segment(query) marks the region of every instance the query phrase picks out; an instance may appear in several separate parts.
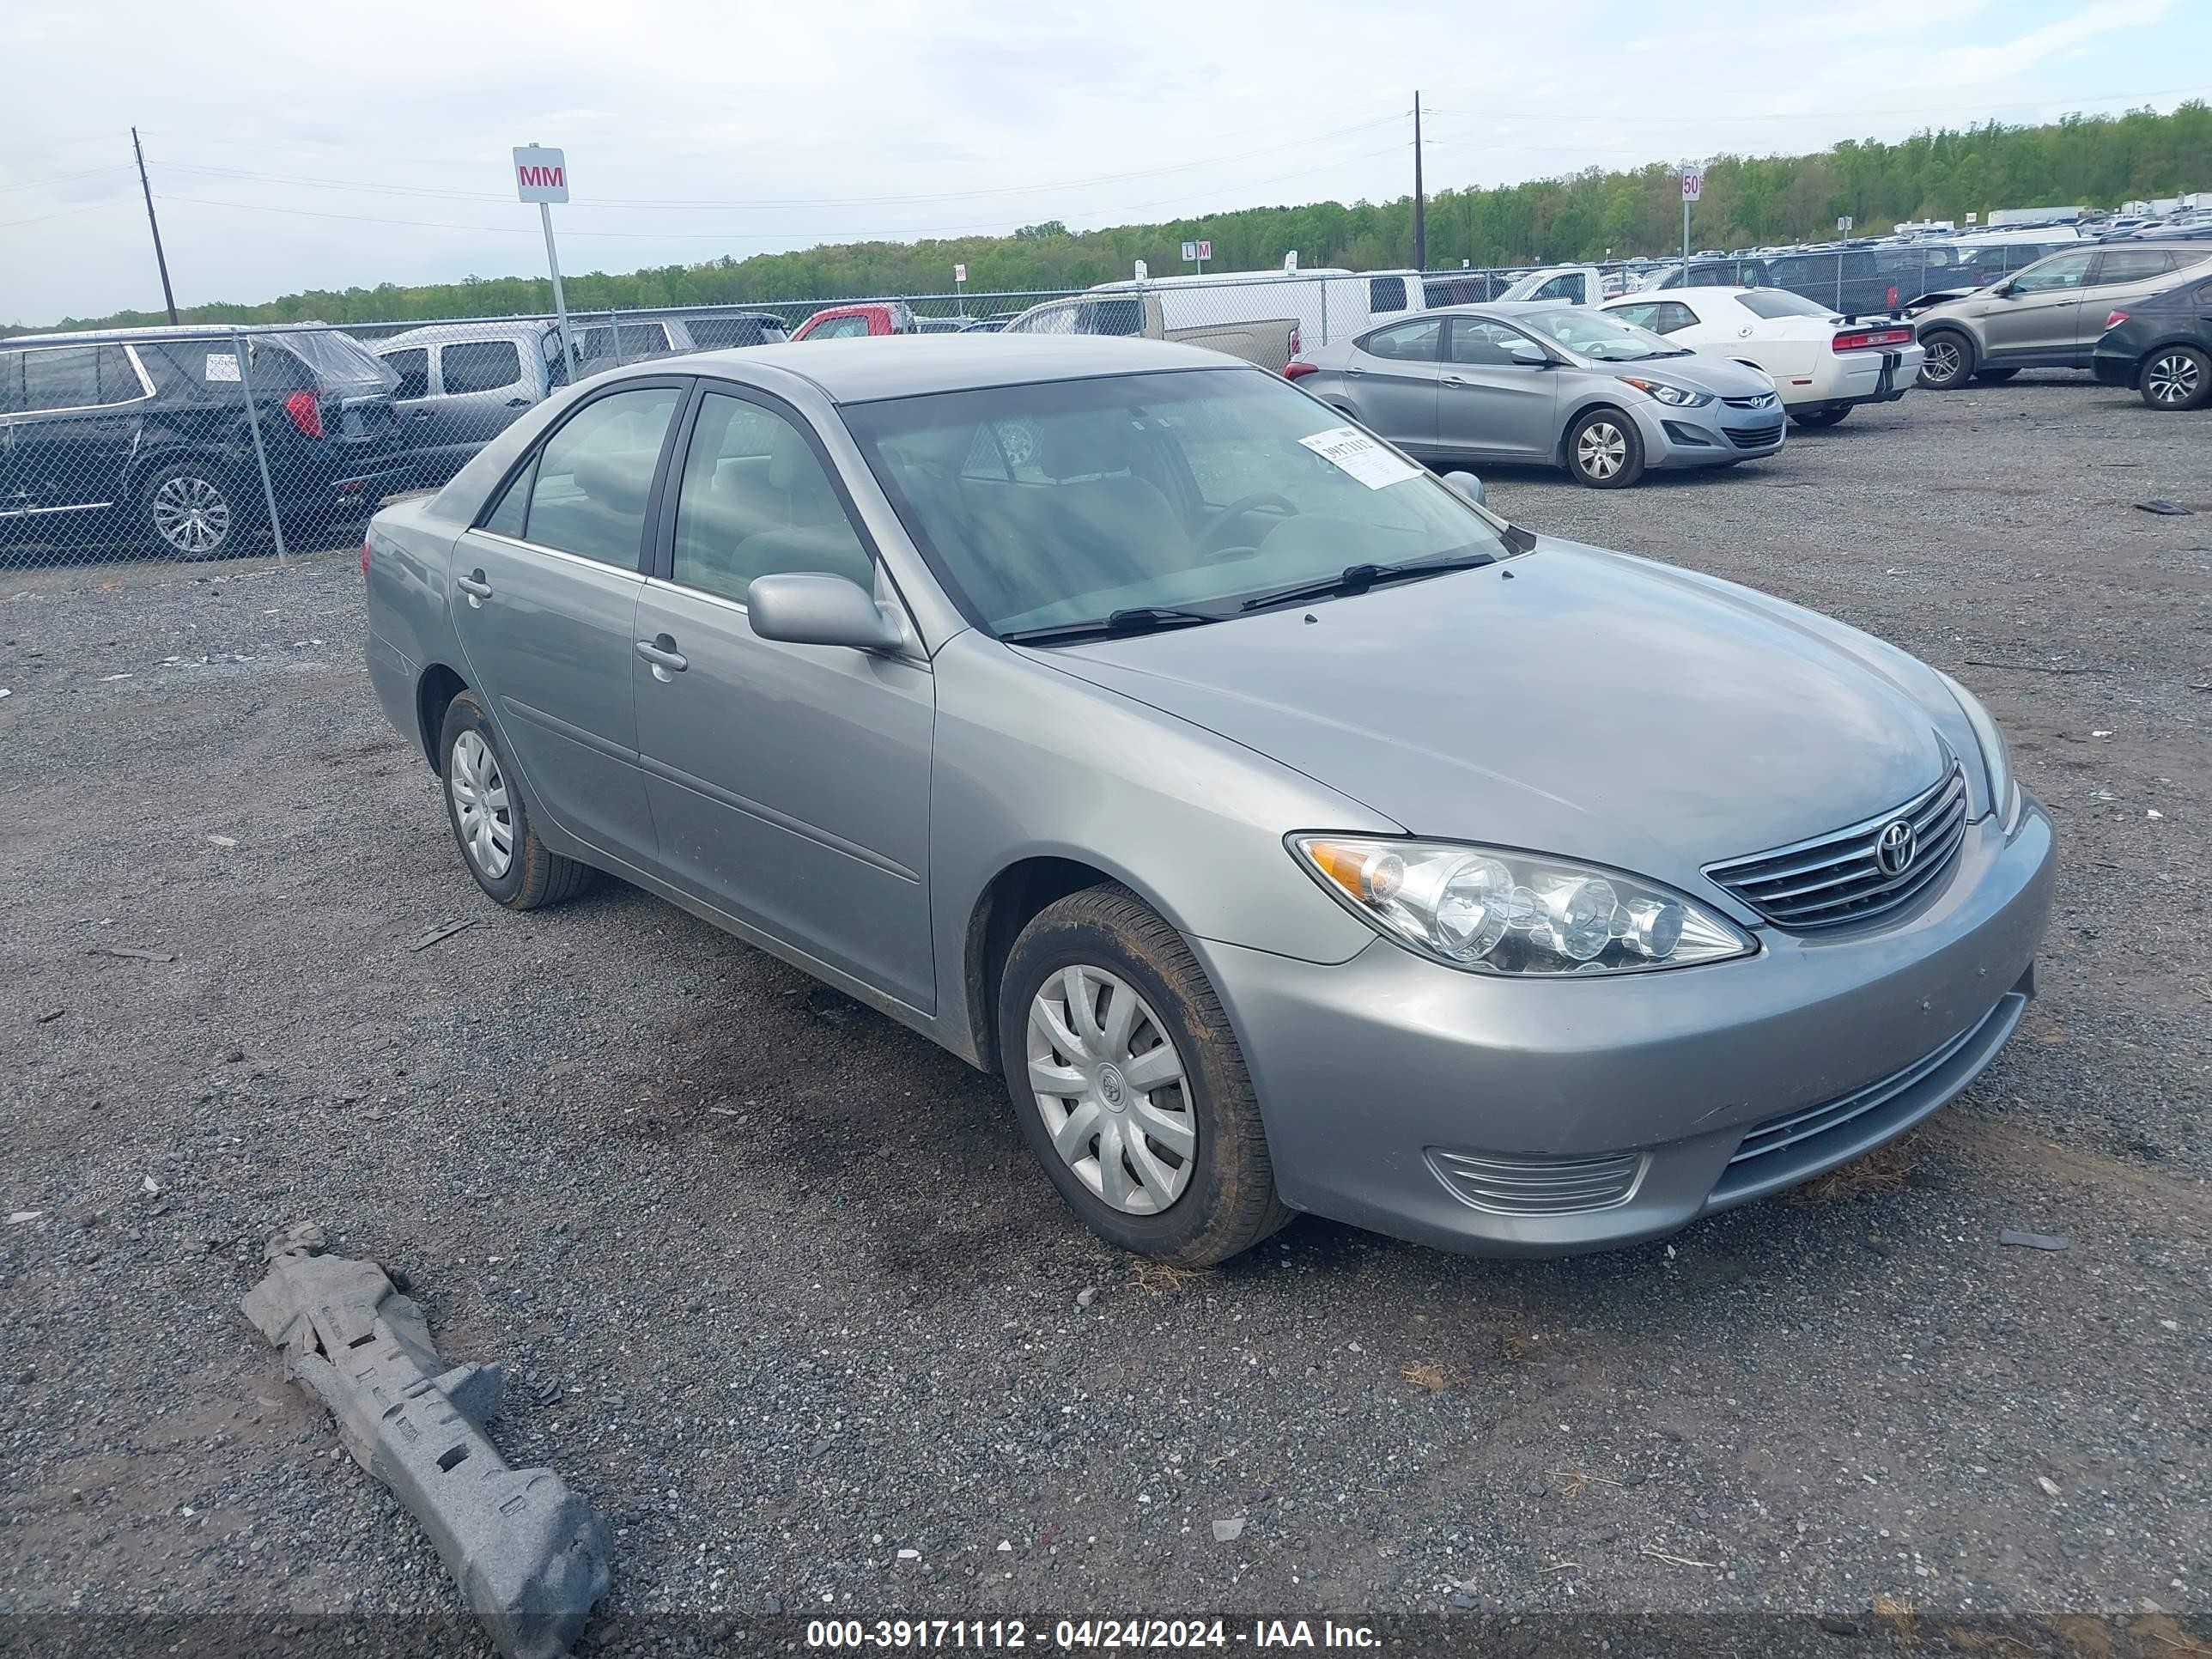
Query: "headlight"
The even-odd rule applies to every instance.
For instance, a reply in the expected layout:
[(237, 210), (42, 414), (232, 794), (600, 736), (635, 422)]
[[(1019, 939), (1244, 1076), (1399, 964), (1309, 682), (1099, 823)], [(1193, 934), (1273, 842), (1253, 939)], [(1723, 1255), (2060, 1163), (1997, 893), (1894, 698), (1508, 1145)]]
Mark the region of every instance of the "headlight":
[(1675, 407), (1694, 407), (1710, 404), (1713, 400), (1711, 393), (1692, 391), (1667, 383), (1631, 376), (1621, 376), (1622, 382), (1644, 392), (1662, 404)]
[(1756, 948), (1752, 940), (1724, 920), (1679, 894), (1620, 873), (1528, 854), (1463, 845), (1312, 834), (1290, 836), (1290, 848), (1328, 890), (1385, 934), (1448, 966), (1488, 975), (1554, 975), (1668, 968), (1748, 954)]
[(1988, 799), (1999, 820), (2002, 832), (2009, 836), (2017, 825), (2022, 803), (2020, 790), (2011, 773), (2008, 744), (2000, 729), (1979, 700), (1955, 678), (1937, 671), (1964, 714), (1980, 748), (1988, 787)]

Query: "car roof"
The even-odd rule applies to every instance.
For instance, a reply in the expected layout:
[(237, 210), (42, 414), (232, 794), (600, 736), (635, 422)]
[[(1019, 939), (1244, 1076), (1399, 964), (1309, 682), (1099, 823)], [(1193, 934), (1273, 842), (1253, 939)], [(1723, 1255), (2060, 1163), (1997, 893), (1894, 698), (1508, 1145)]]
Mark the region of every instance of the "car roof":
[(429, 325), (373, 340), (361, 342), (371, 350), (380, 352), (386, 348), (443, 342), (452, 343), (533, 337), (554, 330), (557, 325), (550, 319), (528, 319), (521, 320), (490, 320)]
[(167, 325), (20, 334), (0, 339), (0, 348), (39, 344), (112, 341), (121, 343), (136, 343), (172, 340), (202, 340), (241, 334), (258, 336), (341, 332), (343, 325), (319, 322), (287, 324), (241, 324)]
[(1241, 360), (1207, 349), (1122, 337), (1007, 335), (957, 332), (805, 341), (690, 354), (651, 360), (612, 373), (651, 376), (691, 371), (720, 373), (744, 381), (764, 370), (805, 378), (834, 403), (851, 404), (983, 387), (1170, 370), (1251, 368)]

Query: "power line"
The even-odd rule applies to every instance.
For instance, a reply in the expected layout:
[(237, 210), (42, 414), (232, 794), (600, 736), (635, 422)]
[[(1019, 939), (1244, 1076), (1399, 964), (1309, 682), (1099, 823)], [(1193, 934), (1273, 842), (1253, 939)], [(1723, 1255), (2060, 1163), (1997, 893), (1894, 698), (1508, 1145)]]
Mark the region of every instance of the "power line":
[(25, 180), (0, 185), (0, 193), (40, 188), (67, 183), (108, 173), (130, 170), (131, 164), (118, 163), (38, 179)]
[(109, 198), (47, 214), (11, 222), (0, 222), (0, 229), (8, 229), (45, 222), (112, 207), (128, 201), (127, 196)]

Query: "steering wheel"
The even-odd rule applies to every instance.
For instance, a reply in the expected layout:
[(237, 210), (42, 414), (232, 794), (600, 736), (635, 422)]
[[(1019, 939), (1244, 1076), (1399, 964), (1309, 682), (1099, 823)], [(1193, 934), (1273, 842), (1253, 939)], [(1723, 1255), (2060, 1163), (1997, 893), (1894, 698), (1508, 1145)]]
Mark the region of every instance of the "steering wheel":
[(1201, 556), (1215, 550), (1224, 532), (1245, 514), (1263, 507), (1273, 508), (1284, 516), (1294, 516), (1300, 511), (1296, 504), (1277, 492), (1262, 491), (1245, 495), (1220, 509), (1212, 522), (1200, 538), (1197, 550)]

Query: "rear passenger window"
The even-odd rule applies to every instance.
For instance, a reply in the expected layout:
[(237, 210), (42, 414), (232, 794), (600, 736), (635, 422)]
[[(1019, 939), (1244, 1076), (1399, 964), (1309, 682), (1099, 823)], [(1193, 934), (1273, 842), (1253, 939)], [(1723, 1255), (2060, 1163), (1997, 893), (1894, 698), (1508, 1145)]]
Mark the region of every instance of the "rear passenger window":
[(383, 361), (398, 376), (398, 383), (392, 394), (397, 400), (420, 399), (428, 395), (428, 351), (425, 347), (392, 351), (384, 355)]
[[(678, 387), (652, 386), (609, 395), (587, 404), (545, 441), (532, 476), (524, 526), (520, 533), (489, 521), (486, 527), (521, 535), (535, 544), (623, 568), (636, 568), (654, 471), (671, 419), (684, 393)], [(502, 520), (509, 505), (503, 500), (493, 520)]]
[(2094, 282), (2099, 286), (2114, 285), (2153, 278), (2164, 275), (2171, 267), (2166, 251), (2148, 248), (2144, 249), (2115, 249), (2104, 252), (2099, 257)]
[(95, 406), (100, 403), (99, 368), (100, 348), (87, 346), (27, 350), (23, 355), (23, 384), (21, 408), (29, 413)]
[(1360, 346), (1370, 356), (1392, 361), (1432, 362), (1437, 358), (1442, 319), (1433, 319), (1394, 325), (1369, 335)]
[(822, 462), (804, 434), (790, 421), (768, 408), (733, 397), (709, 392), (702, 401), (685, 461), (678, 499), (672, 577), (684, 586), (741, 602), (755, 579), (772, 573), (816, 572), (842, 575), (872, 590), (874, 568)]
[(443, 388), (447, 396), (490, 391), (511, 386), (521, 379), (520, 354), (517, 345), (511, 339), (447, 343), (441, 348), (441, 369)]

